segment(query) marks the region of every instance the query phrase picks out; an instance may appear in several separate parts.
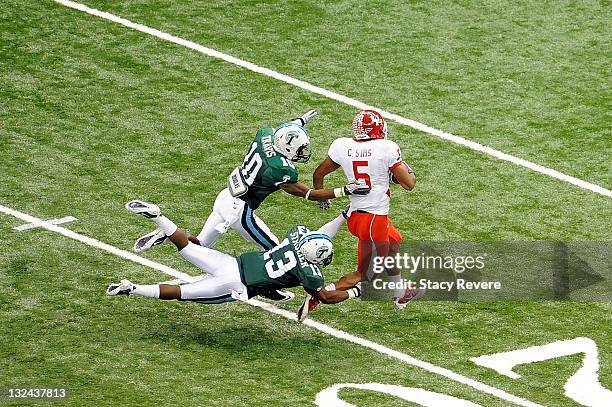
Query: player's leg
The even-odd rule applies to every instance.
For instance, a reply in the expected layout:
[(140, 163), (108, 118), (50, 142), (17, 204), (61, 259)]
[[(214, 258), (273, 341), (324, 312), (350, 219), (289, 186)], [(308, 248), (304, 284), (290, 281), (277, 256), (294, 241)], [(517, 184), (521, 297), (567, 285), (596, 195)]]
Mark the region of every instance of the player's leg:
[(247, 240), (263, 250), (268, 250), (274, 247), (279, 243), (279, 239), (274, 234), (262, 219), (258, 217), (250, 207), (245, 203), (241, 209), (240, 214), (240, 220), (232, 224), (231, 227)]
[(169, 239), (176, 247), (182, 257), (211, 275), (215, 275), (223, 272), (226, 268), (231, 266), (236, 263), (236, 259), (232, 256), (218, 251), (200, 246), (190, 242), (188, 234), (177, 226), (174, 222), (161, 213), (161, 211), (157, 205), (148, 203), (141, 201), (131, 201), (126, 204), (126, 208), (131, 212), (142, 215), (157, 224), (159, 228)]
[(123, 280), (118, 284), (111, 284), (107, 290), (107, 295), (135, 295), (161, 299), (164, 300), (183, 300), (194, 301), (202, 303), (218, 303), (234, 301), (236, 296), (246, 293), (247, 288), (241, 282), (237, 264), (234, 268), (229, 270), (225, 274), (218, 277), (210, 277), (191, 283), (185, 284), (178, 286), (174, 285), (162, 284), (145, 285), (135, 284), (127, 280)]
[(240, 208), (245, 202), (232, 196), (227, 188), (219, 192), (215, 200), (212, 211), (205, 223), (200, 233), (195, 237), (190, 237), (190, 241), (195, 244), (198, 244), (204, 247), (213, 247), (221, 235), (227, 231), (231, 224), (237, 221)]
[[(373, 223), (371, 234), (376, 252), (376, 256), (384, 257), (393, 256), (399, 251), (399, 240), (401, 240), (401, 234), (395, 228), (390, 220), (387, 216), (377, 216)], [(389, 281), (395, 283), (395, 287), (393, 295), (393, 300), (395, 301), (403, 296), (405, 290), (401, 288), (401, 275), (395, 267), (393, 267), (387, 270)]]
[(335, 235), (346, 222), (346, 216), (344, 212), (339, 215), (331, 221), (320, 227), (318, 231), (327, 235), (332, 239)]
[(179, 250), (179, 254), (185, 259), (204, 271), (209, 274), (216, 277), (226, 274), (228, 270), (232, 270), (237, 266), (237, 262), (236, 258), (228, 254), (212, 249), (204, 247), (188, 242), (189, 243)]
[[(409, 302), (419, 299), (424, 295), (425, 291), (419, 288), (413, 289), (406, 288), (405, 290), (398, 289), (394, 290), (394, 302), (397, 309), (404, 309)], [(397, 229), (389, 219), (389, 235), (390, 245), (389, 256), (393, 257), (399, 252), (401, 243), (403, 237), (400, 231)], [(390, 281), (401, 282), (401, 271), (396, 268), (387, 269)]]
[(223, 223), (223, 219), (220, 214), (213, 211), (208, 217), (200, 233), (196, 237), (192, 236), (189, 236), (189, 241), (193, 243), (201, 246), (211, 248), (215, 245), (221, 234), (221, 232), (217, 229), (217, 225)]
[[(375, 214), (359, 212), (353, 212), (348, 220), (348, 228), (351, 233), (358, 238), (357, 269), (357, 273), (359, 277), (359, 281), (363, 281), (368, 278), (367, 274), (374, 251), (374, 237), (372, 234), (377, 222), (380, 222), (380, 216)], [(352, 280), (357, 279), (355, 275)]]

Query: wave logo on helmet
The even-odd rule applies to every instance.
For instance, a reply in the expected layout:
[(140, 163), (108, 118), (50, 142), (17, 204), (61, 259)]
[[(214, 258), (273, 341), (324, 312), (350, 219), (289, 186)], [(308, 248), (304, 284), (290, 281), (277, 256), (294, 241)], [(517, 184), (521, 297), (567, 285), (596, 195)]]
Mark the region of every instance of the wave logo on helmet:
[(363, 110), (356, 115), (352, 123), (352, 127), (354, 135), (354, 139), (359, 140), (382, 139), (386, 139), (388, 134), (387, 125), (381, 114), (373, 110)]
[(296, 124), (290, 123), (282, 125), (274, 131), (273, 147), (276, 151), (288, 159), (295, 162), (306, 162), (310, 159), (311, 155), (310, 139), (305, 128)]
[(330, 237), (325, 234), (317, 232), (310, 232), (303, 236), (299, 241), (298, 248), (304, 256), (307, 261), (314, 264), (325, 266), (331, 263), (333, 256), (333, 246)]

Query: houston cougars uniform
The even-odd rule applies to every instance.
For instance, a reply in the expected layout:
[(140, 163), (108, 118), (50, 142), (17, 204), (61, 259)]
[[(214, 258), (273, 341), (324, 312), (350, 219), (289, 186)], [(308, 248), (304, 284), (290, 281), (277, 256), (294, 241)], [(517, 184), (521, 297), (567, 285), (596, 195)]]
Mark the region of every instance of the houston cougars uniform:
[(376, 139), (360, 140), (349, 138), (338, 138), (330, 146), (328, 154), (331, 160), (340, 166), (349, 180), (356, 180), (363, 179), (371, 188), (370, 194), (363, 196), (350, 196), (350, 206), (347, 223), (350, 232), (359, 239), (358, 258), (358, 269), (363, 275), (367, 270), (372, 252), (372, 241), (375, 245), (377, 256), (388, 256), (390, 245), (398, 246), (402, 238), (401, 234), (394, 226), (388, 216), (390, 205), (389, 171), (402, 164), (401, 152), (399, 146), (393, 141), (380, 138)]

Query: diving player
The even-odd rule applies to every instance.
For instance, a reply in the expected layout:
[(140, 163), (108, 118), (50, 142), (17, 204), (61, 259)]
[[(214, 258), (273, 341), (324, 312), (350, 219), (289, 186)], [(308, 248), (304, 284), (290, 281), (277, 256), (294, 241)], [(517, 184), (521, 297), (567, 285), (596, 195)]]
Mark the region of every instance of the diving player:
[(107, 289), (107, 295), (137, 295), (168, 300), (185, 300), (203, 303), (221, 303), (239, 299), (245, 300), (253, 296), (253, 291), (288, 288), (300, 285), (312, 296), (323, 303), (331, 304), (360, 296), (360, 290), (358, 286), (345, 291), (324, 289), (324, 279), (319, 267), (323, 267), (331, 263), (333, 256), (333, 246), (329, 236), (319, 231), (311, 232), (304, 226), (294, 226), (288, 231), (284, 240), (270, 250), (246, 253), (236, 257), (195, 244), (189, 240), (188, 235), (162, 214), (157, 205), (139, 201), (130, 201), (125, 206), (130, 212), (141, 215), (152, 220), (176, 247), (181, 256), (207, 273), (208, 276), (195, 282), (179, 285), (160, 284), (146, 285), (135, 284), (125, 279), (117, 284), (111, 284)]

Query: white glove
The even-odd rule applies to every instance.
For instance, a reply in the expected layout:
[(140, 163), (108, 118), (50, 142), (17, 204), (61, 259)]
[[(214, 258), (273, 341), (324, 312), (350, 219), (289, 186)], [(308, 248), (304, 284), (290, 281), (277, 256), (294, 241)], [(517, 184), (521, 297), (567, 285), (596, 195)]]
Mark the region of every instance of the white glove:
[(317, 204), (321, 210), (327, 210), (331, 208), (332, 204), (331, 200), (327, 199), (328, 200), (318, 201)]
[(315, 117), (318, 113), (315, 109), (312, 109), (307, 112), (300, 117), (303, 123), (303, 125), (307, 124), (311, 119)]
[(351, 182), (344, 186), (344, 191), (345, 195), (361, 195), (361, 196), (369, 194), (371, 188), (367, 185), (363, 179), (359, 179)]

